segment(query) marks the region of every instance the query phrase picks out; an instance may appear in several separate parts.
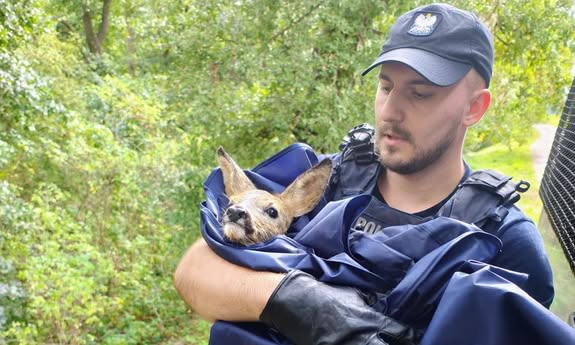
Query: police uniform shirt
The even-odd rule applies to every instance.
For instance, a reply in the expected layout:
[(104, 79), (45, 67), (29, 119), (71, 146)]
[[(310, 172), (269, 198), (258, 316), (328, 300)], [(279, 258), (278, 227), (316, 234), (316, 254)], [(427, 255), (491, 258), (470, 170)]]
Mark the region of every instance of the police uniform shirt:
[[(429, 220), (434, 217), (441, 208), (454, 194), (458, 190), (456, 188), (445, 198), (435, 205), (425, 210), (411, 214), (400, 211), (389, 206), (386, 202), (379, 190), (376, 183), (371, 193), (373, 199), (363, 213), (357, 219), (354, 225), (354, 229), (371, 233), (376, 233), (381, 231), (386, 227), (391, 226), (409, 224), (418, 224)], [(466, 163), (464, 175), (460, 181), (460, 184), (469, 177), (471, 170)]]

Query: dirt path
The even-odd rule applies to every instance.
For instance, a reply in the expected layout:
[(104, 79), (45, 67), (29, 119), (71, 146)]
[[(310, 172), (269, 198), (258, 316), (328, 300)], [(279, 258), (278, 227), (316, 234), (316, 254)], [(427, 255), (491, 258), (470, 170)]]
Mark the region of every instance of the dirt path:
[(545, 167), (554, 138), (556, 130), (556, 126), (544, 124), (535, 124), (534, 127), (539, 133), (539, 137), (531, 146), (531, 152), (533, 164), (534, 164), (535, 174), (537, 178), (537, 182), (540, 183), (544, 172)]

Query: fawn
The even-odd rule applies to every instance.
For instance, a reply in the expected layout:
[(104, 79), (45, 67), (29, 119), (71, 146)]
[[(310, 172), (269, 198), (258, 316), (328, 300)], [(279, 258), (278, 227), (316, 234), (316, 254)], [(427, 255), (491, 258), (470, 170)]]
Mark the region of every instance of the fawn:
[(233, 159), (220, 146), (217, 150), (217, 159), (223, 174), (225, 192), (230, 202), (225, 212), (222, 220), (224, 236), (229, 240), (244, 245), (253, 244), (265, 241), (276, 235), (286, 233), (293, 219), (312, 210), (320, 200), (328, 183), (332, 167), (331, 159), (325, 159), (317, 165), (298, 176), (282, 193), (274, 194), (257, 188)]

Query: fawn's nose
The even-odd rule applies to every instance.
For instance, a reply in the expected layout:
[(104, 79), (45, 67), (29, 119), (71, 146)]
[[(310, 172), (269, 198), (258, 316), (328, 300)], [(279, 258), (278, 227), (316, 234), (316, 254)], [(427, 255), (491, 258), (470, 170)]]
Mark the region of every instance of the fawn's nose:
[(225, 215), (228, 217), (231, 222), (234, 222), (241, 219), (246, 219), (248, 215), (246, 211), (242, 208), (237, 206), (231, 206), (225, 211)]

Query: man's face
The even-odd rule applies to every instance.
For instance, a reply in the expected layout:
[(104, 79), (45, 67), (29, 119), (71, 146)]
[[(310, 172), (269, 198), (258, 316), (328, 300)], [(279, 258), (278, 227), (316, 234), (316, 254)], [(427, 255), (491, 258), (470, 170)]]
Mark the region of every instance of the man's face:
[(463, 80), (449, 87), (440, 87), (432, 84), (412, 69), (401, 63), (387, 63), (382, 66), (379, 76), (379, 85), (375, 100), (376, 143), (381, 162), (387, 169), (402, 174), (412, 174), (420, 171), (439, 161), (447, 155), (456, 154), (461, 151), (466, 128), (462, 123), (464, 115), (468, 112), (470, 92)]

